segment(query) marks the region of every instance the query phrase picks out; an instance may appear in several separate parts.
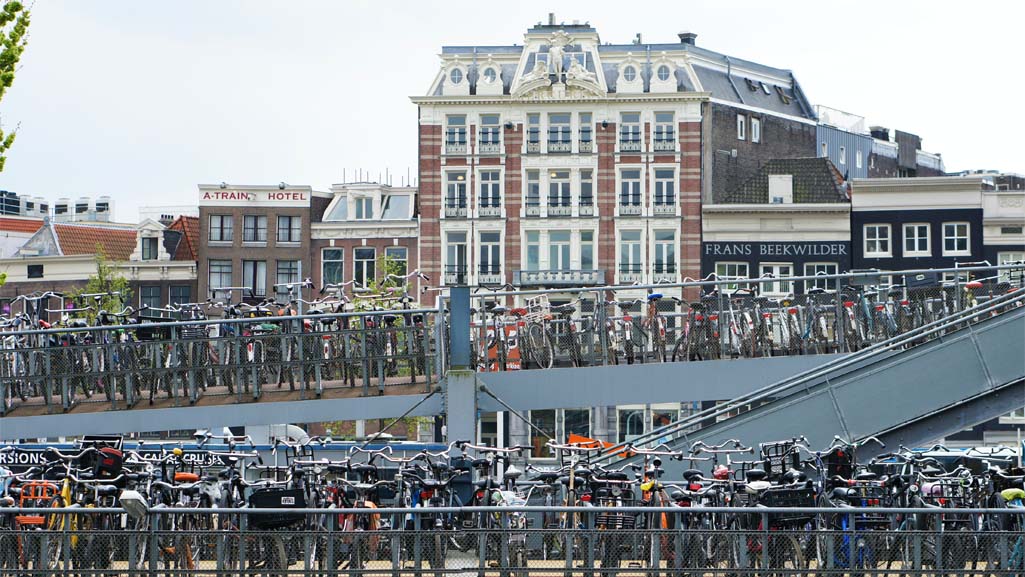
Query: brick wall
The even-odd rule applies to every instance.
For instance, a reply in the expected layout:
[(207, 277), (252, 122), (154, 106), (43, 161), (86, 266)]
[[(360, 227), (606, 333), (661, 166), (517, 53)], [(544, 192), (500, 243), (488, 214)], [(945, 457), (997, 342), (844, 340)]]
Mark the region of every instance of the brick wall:
[[(419, 124), (418, 162), (419, 188), (417, 198), (417, 204), (421, 220), (419, 244), (421, 271), (432, 279), (432, 283), (438, 284), (441, 280), (441, 241), (439, 217), (443, 198), (441, 164), (442, 126)], [(433, 304), (436, 294), (426, 293), (420, 297), (423, 304)]]

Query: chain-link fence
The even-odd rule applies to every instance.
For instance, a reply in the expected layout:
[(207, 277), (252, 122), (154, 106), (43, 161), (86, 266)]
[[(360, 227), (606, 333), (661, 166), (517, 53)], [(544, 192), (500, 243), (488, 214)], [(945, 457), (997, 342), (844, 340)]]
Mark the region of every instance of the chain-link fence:
[(1025, 575), (1025, 514), (1020, 510), (939, 509), (605, 508), (527, 508), (519, 509), (477, 509), (241, 510), (155, 510), (133, 517), (116, 510), (7, 510), (0, 531), (0, 574), (81, 577), (127, 575), (193, 576), (458, 575), (933, 575)]
[(284, 394), (288, 399), (311, 399), (347, 388), (361, 395), (380, 394), (385, 386), (406, 385), (420, 393), (438, 379), (437, 312), (433, 310), (402, 310), (351, 314), (329, 314), (216, 321), (160, 322), (119, 326), (0, 332), (0, 415), (19, 407), (36, 407), (49, 412), (66, 411), (81, 403), (105, 403), (113, 410), (140, 406), (177, 406), (195, 404), (205, 397), (228, 397), (240, 402), (259, 399), (269, 392)]

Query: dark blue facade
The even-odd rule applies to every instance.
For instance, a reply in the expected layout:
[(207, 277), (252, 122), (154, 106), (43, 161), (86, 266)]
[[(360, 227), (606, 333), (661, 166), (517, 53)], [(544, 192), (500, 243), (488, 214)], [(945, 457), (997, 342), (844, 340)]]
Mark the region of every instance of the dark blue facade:
[[(892, 270), (934, 268), (953, 268), (955, 264), (984, 260), (983, 235), (983, 212), (981, 208), (965, 209), (884, 210), (851, 211), (851, 241), (853, 252), (852, 267), (856, 269), (869, 269)], [(943, 224), (949, 222), (969, 222), (968, 243), (970, 254), (959, 256), (943, 256)], [(865, 248), (864, 227), (868, 224), (890, 224), (890, 257), (866, 257), (864, 253)], [(903, 224), (921, 223), (929, 225), (930, 256), (905, 256)]]
[(851, 243), (846, 241), (723, 241), (721, 242), (702, 242), (702, 276), (716, 272), (717, 262), (747, 263), (749, 276), (756, 277), (760, 275), (760, 264), (769, 263), (784, 263), (792, 265), (792, 276), (801, 276), (805, 274), (805, 265), (813, 263), (826, 263), (835, 264), (837, 274), (851, 270)]

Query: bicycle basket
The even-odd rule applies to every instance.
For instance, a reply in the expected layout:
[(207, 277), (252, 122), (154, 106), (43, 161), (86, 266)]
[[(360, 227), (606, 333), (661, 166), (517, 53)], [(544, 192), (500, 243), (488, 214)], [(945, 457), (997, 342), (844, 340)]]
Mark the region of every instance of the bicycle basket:
[(169, 340), (171, 336), (171, 327), (153, 326), (155, 324), (172, 322), (172, 319), (156, 316), (147, 316), (139, 315), (140, 326), (136, 330), (136, 337), (141, 341)]
[[(788, 487), (774, 487), (765, 491), (761, 498), (760, 502), (767, 507), (792, 508), (813, 507), (817, 505), (814, 487), (805, 486), (796, 488)], [(804, 523), (814, 515), (798, 512), (785, 512), (787, 513), (772, 514), (770, 517), (772, 526), (777, 526), (782, 523)]]
[(775, 480), (789, 469), (798, 469), (800, 462), (800, 455), (797, 449), (795, 441), (781, 441), (772, 443), (765, 443), (761, 445), (761, 451), (764, 464), (768, 479)]
[[(249, 506), (255, 509), (281, 508), (296, 509), (306, 508), (305, 494), (300, 490), (294, 489), (278, 489), (258, 489), (249, 496)], [(286, 527), (302, 522), (305, 517), (301, 514), (255, 514), (250, 516), (250, 525), (258, 529), (274, 529)]]
[(822, 462), (825, 468), (827, 478), (838, 476), (846, 479), (854, 477), (854, 457), (853, 452), (842, 448), (835, 448), (822, 457)]
[(550, 303), (547, 295), (543, 294), (535, 297), (527, 298), (525, 302), (528, 313), (523, 318), (528, 322), (539, 322), (550, 316)]

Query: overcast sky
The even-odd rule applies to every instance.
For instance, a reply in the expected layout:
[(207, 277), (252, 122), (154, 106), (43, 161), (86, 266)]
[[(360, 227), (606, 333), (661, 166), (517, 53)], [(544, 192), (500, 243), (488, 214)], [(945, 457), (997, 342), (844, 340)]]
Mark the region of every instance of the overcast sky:
[(942, 153), (949, 171), (987, 167), (1025, 173), (1022, 151), (1024, 78), (1019, 61), (1025, 53), (1019, 36), (1025, 3), (908, 2), (806, 3), (774, 2), (565, 2), (468, 2), (360, 2), (180, 1), (170, 2), (38, 0), (35, 4), (28, 46), (14, 84), (0, 105), (5, 130), (20, 123), (19, 134), (0, 179), (0, 189), (50, 197), (110, 194), (115, 199), (117, 219), (135, 221), (140, 204), (196, 203), (196, 183), (309, 184), (322, 191), (360, 168), (375, 176), (390, 169), (396, 183), (416, 170), (416, 108), (407, 97), (425, 93), (438, 70), (441, 45), (521, 44), (524, 31), (556, 9), (557, 21), (590, 21), (605, 42), (628, 43), (640, 31), (645, 42), (676, 42), (679, 30), (696, 31), (698, 45), (729, 55), (794, 71), (810, 101), (858, 114), (877, 124), (920, 134), (926, 150)]

